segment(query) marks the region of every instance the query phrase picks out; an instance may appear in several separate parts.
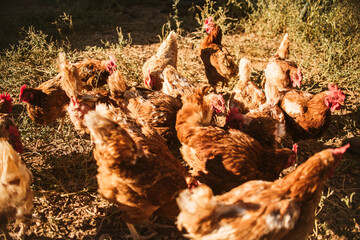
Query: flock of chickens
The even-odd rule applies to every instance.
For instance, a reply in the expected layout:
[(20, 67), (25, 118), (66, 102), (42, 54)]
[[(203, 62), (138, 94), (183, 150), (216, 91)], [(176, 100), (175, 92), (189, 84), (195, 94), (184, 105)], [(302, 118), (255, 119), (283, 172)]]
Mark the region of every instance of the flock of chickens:
[[(147, 60), (142, 68), (144, 87), (130, 87), (117, 67), (114, 57), (106, 61), (90, 59), (74, 63), (68, 62), (64, 53), (59, 56), (59, 75), (33, 89), (25, 85), (20, 90), (20, 100), (26, 103), (29, 117), (40, 125), (48, 124), (68, 114), (78, 132), (90, 135), (94, 148), (93, 152), (98, 168), (98, 192), (111, 203), (115, 203), (123, 212), (123, 220), (127, 223), (133, 239), (141, 239), (133, 224), (144, 222), (153, 215), (161, 216), (177, 222), (178, 230), (186, 230), (186, 236), (193, 239), (305, 239), (313, 228), (315, 210), (319, 202), (326, 179), (332, 175), (336, 166), (349, 145), (340, 148), (323, 150), (311, 157), (286, 176), (279, 179), (279, 174), (296, 162), (297, 143), (291, 149), (282, 147), (285, 136), (291, 136), (294, 142), (306, 139), (319, 137), (329, 127), (331, 113), (340, 108), (346, 97), (338, 87), (329, 83), (328, 90), (315, 95), (294, 89), (301, 86), (302, 76), (300, 68), (288, 59), (289, 40), (286, 34), (277, 52), (269, 61), (265, 69), (265, 80), (261, 89), (250, 80), (252, 62), (245, 58), (237, 65), (225, 47), (221, 45), (222, 35), (221, 29), (210, 16), (205, 23), (207, 34), (201, 44), (199, 54), (204, 64), (209, 85), (205, 86), (190, 82), (177, 71), (177, 35), (172, 31), (158, 49), (157, 53)], [(15, 218), (22, 223), (19, 236), (23, 235), (31, 219), (33, 194), (30, 188), (32, 175), (18, 154), (23, 151), (18, 129), (9, 114), (12, 109), (11, 96), (3, 93), (0, 97), (1, 123), (0, 150), (1, 154), (0, 169), (0, 225), (5, 234), (7, 220)], [(229, 78), (238, 75), (239, 80), (227, 98), (217, 91), (219, 83), (227, 84)], [(182, 161), (174, 156), (168, 147), (178, 143), (181, 147)], [(220, 125), (216, 119), (222, 117), (225, 123)], [(107, 83), (109, 91), (102, 88)]]

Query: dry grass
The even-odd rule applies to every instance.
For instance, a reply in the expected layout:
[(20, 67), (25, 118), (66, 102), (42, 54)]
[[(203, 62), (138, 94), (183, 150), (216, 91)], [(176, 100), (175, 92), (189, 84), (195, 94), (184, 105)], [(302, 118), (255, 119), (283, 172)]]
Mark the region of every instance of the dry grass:
[[(78, 30), (88, 24), (84, 20), (88, 15), (80, 12), (72, 15), (73, 31), (70, 27), (69, 21), (56, 15), (51, 21), (59, 20), (57, 24), (51, 26), (61, 28), (63, 36), (57, 36), (57, 40), (52, 39), (36, 27), (25, 28), (23, 36), (17, 44), (0, 54), (0, 90), (10, 92), (15, 101), (16, 118), (25, 147), (22, 157), (34, 175), (33, 189), (35, 194), (34, 205), (34, 213), (36, 217), (27, 233), (30, 239), (93, 239), (110, 236), (114, 239), (124, 239), (129, 232), (122, 220), (120, 212), (97, 194), (96, 171), (96, 164), (92, 156), (92, 147), (89, 139), (76, 133), (68, 118), (62, 132), (56, 131), (57, 123), (50, 126), (37, 126), (27, 117), (26, 110), (18, 101), (19, 88), (24, 84), (36, 86), (57, 74), (56, 58), (59, 51), (65, 50), (72, 61), (89, 57), (104, 59), (111, 53), (115, 54), (120, 68), (129, 81), (135, 84), (141, 84), (141, 68), (146, 59), (152, 55), (160, 44), (147, 44), (162, 35), (161, 26), (169, 21), (175, 21), (174, 15), (169, 16), (167, 5), (162, 4), (156, 8), (146, 4), (143, 8), (131, 4), (126, 6), (116, 5), (116, 9), (123, 11), (117, 14), (113, 12), (108, 15), (118, 19), (127, 20), (108, 27), (109, 22), (98, 24), (96, 29)], [(333, 41), (330, 48), (324, 49), (324, 43), (313, 46), (311, 39), (304, 41), (297, 29), (291, 28), (290, 37), (292, 41), (290, 58), (301, 65), (305, 78), (304, 89), (314, 93), (324, 90), (327, 82), (336, 82), (347, 94), (346, 106), (334, 116), (330, 128), (321, 139), (300, 143), (300, 162), (304, 161), (308, 156), (325, 148), (340, 146), (350, 138), (360, 136), (360, 116), (358, 111), (360, 95), (357, 79), (359, 75), (358, 64), (358, 56), (346, 56), (352, 60), (344, 64), (330, 60), (339, 55), (339, 51), (329, 55), (328, 51), (336, 47)], [(360, 239), (359, 225), (360, 221), (360, 164), (357, 155), (349, 152), (345, 156), (334, 177), (328, 181), (322, 200), (317, 211), (317, 218), (313, 233), (308, 239)], [(274, 30), (268, 31), (264, 18), (274, 16), (267, 12), (262, 19), (249, 16), (247, 25), (244, 19), (237, 23), (246, 29), (246, 33), (233, 33), (224, 37), (224, 44), (238, 61), (243, 55), (256, 60), (265, 60), (274, 53), (281, 40), (287, 21), (278, 16), (284, 25), (274, 23)], [(197, 52), (203, 33), (196, 31), (179, 36), (179, 51), (178, 68), (181, 73), (192, 81), (206, 82), (203, 66)], [(185, 239), (175, 228), (155, 228), (159, 234), (152, 239)], [(217, 13), (225, 18), (223, 24), (229, 27), (234, 26), (233, 20), (228, 21), (225, 17), (234, 18), (230, 9), (240, 9), (233, 4), (237, 1), (224, 1), (223, 8), (229, 2), (229, 8)], [(154, 13), (158, 18), (155, 27), (145, 31), (138, 18), (142, 16), (139, 12), (143, 14), (145, 19), (154, 22)], [(206, 8), (211, 2), (207, 1), (207, 5), (200, 8), (199, 20), (218, 11), (218, 6), (214, 6), (213, 10)], [(107, 4), (101, 2), (100, 13), (105, 14), (111, 9), (108, 4), (117, 4), (117, 1), (111, 1)], [(152, 233), (147, 225), (140, 225), (136, 227), (143, 236)], [(354, 53), (354, 48), (344, 45), (342, 49)], [(157, 223), (169, 224), (161, 219), (151, 219)], [(17, 226), (11, 223), (8, 228), (15, 232)], [(98, 32), (89, 38), (85, 35), (92, 31)], [(253, 78), (261, 78), (262, 72), (258, 71)], [(186, 18), (177, 18), (182, 24), (186, 24)], [(94, 13), (95, 9), (91, 8), (90, 13)], [(47, 22), (41, 26), (50, 26)], [(168, 27), (177, 26), (169, 23)], [(262, 24), (265, 29), (259, 29)], [(268, 4), (275, 4), (274, 0)], [(56, 35), (57, 29), (52, 32)]]

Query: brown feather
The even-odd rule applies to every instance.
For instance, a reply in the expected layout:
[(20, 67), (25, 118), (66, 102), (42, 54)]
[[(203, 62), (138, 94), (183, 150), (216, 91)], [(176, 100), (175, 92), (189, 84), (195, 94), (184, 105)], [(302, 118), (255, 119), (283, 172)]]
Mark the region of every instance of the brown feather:
[[(177, 200), (181, 212), (178, 217), (178, 229), (186, 228), (192, 239), (206, 239), (210, 240), (221, 239), (246, 239), (257, 240), (262, 239), (275, 240), (294, 239), (305, 240), (312, 230), (315, 218), (315, 210), (319, 202), (326, 179), (333, 170), (340, 159), (336, 154), (336, 150), (328, 149), (318, 153), (311, 157), (294, 171), (285, 177), (272, 182), (258, 181), (250, 181), (233, 189), (225, 194), (215, 197), (210, 189), (204, 185), (190, 191), (186, 190), (181, 193)], [(344, 153), (345, 145), (340, 152)]]

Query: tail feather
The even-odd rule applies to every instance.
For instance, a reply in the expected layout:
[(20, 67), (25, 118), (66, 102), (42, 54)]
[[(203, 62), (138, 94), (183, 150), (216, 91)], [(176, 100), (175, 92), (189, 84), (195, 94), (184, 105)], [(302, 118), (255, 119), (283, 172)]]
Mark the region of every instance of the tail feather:
[(125, 160), (134, 164), (138, 158), (145, 156), (145, 154), (141, 145), (136, 143), (127, 131), (114, 121), (109, 119), (115, 118), (114, 113), (111, 109), (107, 109), (104, 105), (97, 106), (96, 111), (91, 111), (86, 114), (84, 118), (85, 124), (89, 130), (92, 137), (97, 147), (106, 149), (106, 151), (113, 155), (113, 158), (116, 159), (120, 157)]
[(289, 48), (290, 42), (288, 38), (288, 33), (286, 33), (277, 51), (274, 56), (276, 58), (283, 59), (287, 59), (289, 54)]
[[(177, 36), (175, 32), (173, 31), (171, 31), (167, 37), (161, 44), (157, 52), (157, 55), (160, 56), (164, 56), (167, 58), (173, 57), (175, 61), (177, 58), (178, 45), (177, 42)], [(176, 66), (177, 65), (173, 66), (176, 67)], [(171, 65), (173, 65), (172, 63)]]
[(240, 61), (239, 66), (239, 80), (242, 81), (247, 82), (245, 81), (250, 81), (251, 68), (250, 67), (250, 61), (248, 59), (244, 58), (243, 57)]
[(69, 97), (75, 96), (82, 91), (83, 87), (83, 84), (80, 78), (79, 74), (78, 69), (67, 61), (65, 53), (61, 52), (59, 55), (58, 63), (61, 77), (60, 84), (60, 85)]
[(203, 220), (201, 219), (206, 219), (207, 216), (211, 216), (215, 210), (216, 206), (216, 202), (212, 191), (207, 185), (202, 185), (192, 190), (187, 189), (180, 193), (177, 199), (177, 203), (181, 212), (178, 216), (177, 225), (180, 230), (184, 227), (189, 230), (189, 227), (194, 225), (194, 222), (198, 224)]
[(119, 70), (118, 70), (113, 73), (113, 74), (109, 76), (108, 83), (110, 91), (113, 96), (116, 96), (125, 92), (127, 89), (128, 88), (125, 79)]

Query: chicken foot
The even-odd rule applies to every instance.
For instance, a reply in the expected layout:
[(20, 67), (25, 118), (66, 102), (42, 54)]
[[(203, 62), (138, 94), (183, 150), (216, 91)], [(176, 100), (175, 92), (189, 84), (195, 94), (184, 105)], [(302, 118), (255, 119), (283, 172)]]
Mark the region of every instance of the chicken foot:
[(1, 224), (0, 229), (3, 233), (2, 235), (3, 235), (5, 240), (11, 240), (12, 239), (10, 235), (9, 234), (8, 229), (7, 231), (6, 226), (2, 225)]
[(61, 118), (59, 126), (57, 130), (62, 132), (63, 126), (64, 126), (65, 116)]
[(157, 233), (153, 233), (148, 236), (141, 236), (136, 230), (133, 224), (128, 223), (126, 222), (127, 225), (129, 230), (130, 230), (130, 236), (128, 236), (132, 238), (132, 240), (146, 240), (151, 238), (155, 236), (156, 234), (157, 236)]

